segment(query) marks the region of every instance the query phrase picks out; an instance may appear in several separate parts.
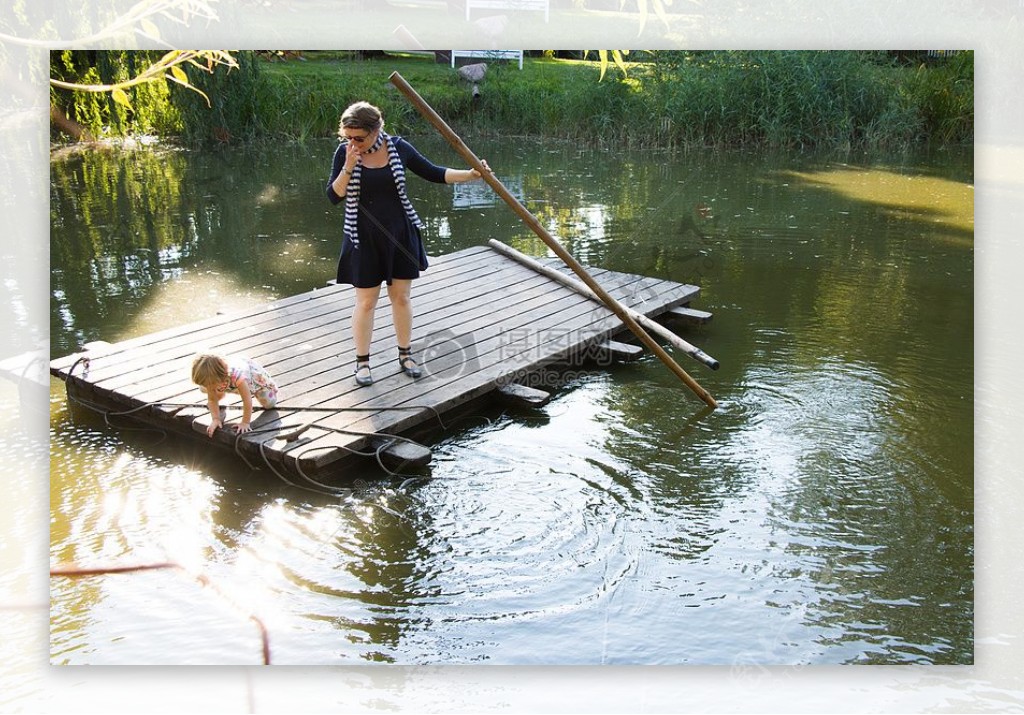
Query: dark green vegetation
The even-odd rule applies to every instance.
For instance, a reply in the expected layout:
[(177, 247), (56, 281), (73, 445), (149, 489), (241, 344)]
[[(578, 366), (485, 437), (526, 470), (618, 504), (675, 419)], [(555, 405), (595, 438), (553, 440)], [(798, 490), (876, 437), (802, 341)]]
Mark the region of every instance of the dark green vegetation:
[[(407, 131), (422, 121), (412, 107), (387, 81), (391, 71), (399, 71), (457, 131), (488, 135), (532, 135), (599, 143), (622, 142), (634, 147), (748, 146), (901, 148), (925, 142), (949, 144), (973, 142), (973, 52), (927, 62), (922, 54), (854, 51), (632, 51), (627, 76), (612, 68), (601, 82), (595, 53), (586, 61), (553, 57), (550, 53), (528, 57), (522, 72), (514, 65), (491, 63), (479, 100), (446, 64), (436, 64), (432, 55), (337, 52), (310, 52), (288, 57), (243, 51), (234, 53), (240, 67), (227, 73), (222, 67), (211, 74), (189, 67), (189, 81), (209, 96), (212, 107), (196, 91), (160, 82), (132, 90), (132, 112), (101, 95), (52, 90), (52, 103), (97, 137), (153, 133), (190, 143), (304, 139), (334, 135), (341, 110), (351, 102), (363, 98), (383, 108), (391, 132)], [(105, 82), (129, 77), (155, 53), (66, 51), (51, 53), (51, 75), (68, 81)]]

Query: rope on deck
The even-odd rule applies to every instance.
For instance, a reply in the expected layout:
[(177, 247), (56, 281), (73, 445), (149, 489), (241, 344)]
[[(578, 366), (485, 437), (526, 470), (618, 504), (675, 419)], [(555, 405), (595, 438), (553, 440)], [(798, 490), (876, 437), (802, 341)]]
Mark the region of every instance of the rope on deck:
[[(291, 431), (285, 436), (293, 439), (310, 427), (346, 435), (383, 440), (379, 446), (371, 451), (362, 451), (342, 445), (327, 447), (311, 447), (296, 453), (295, 466), (299, 474), (311, 487), (293, 482), (275, 467), (265, 450), (266, 441), (259, 442), (259, 451), (264, 464), (280, 479), (290, 486), (331, 496), (351, 496), (351, 490), (328, 485), (314, 479), (305, 473), (301, 466), (301, 458), (312, 451), (340, 448), (354, 455), (375, 458), (382, 470), (392, 477), (403, 476), (399, 471), (388, 468), (384, 463), (381, 454), (398, 441), (416, 444), (413, 440), (394, 434), (348, 430), (317, 424), (312, 420)], [(119, 429), (157, 432), (165, 439), (168, 431), (155, 427), (138, 428), (112, 424), (110, 417), (130, 416), (140, 411), (157, 407), (169, 408), (205, 408), (204, 404), (162, 401), (146, 402), (125, 410), (107, 410), (101, 405), (72, 395), (70, 390), (66, 392), (69, 400), (103, 416), (105, 424), (110, 428)], [(438, 410), (432, 405), (385, 406), (379, 407), (308, 407), (277, 405), (273, 410), (293, 413), (312, 412), (340, 413), (346, 412), (415, 411), (431, 411), (443, 431), (448, 429)], [(240, 449), (243, 433), (237, 433), (233, 447), (235, 453), (250, 469), (259, 470), (259, 466), (254, 466)], [(89, 362), (89, 356), (81, 356), (72, 365), (63, 379), (67, 383), (78, 365), (84, 363), (87, 370)], [(277, 427), (250, 430), (249, 435), (280, 431)], [(397, 516), (402, 515), (379, 504), (367, 502)]]

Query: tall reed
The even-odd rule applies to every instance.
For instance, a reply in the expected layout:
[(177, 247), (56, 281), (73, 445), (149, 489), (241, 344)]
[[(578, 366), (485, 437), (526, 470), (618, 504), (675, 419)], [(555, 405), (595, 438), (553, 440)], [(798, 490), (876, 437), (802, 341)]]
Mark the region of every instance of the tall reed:
[(653, 103), (678, 130), (668, 139), (676, 143), (714, 145), (744, 145), (755, 144), (779, 147), (899, 145), (916, 141), (922, 134), (922, 121), (916, 108), (900, 90), (900, 70), (865, 53), (829, 51), (691, 53), (683, 56), (657, 56), (651, 73), (656, 99)]

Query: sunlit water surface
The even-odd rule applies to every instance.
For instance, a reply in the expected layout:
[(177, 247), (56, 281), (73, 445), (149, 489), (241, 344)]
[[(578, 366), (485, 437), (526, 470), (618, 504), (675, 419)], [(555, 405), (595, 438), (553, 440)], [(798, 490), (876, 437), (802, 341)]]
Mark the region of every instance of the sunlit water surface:
[[(681, 362), (721, 403), (710, 412), (654, 357), (609, 369), (558, 373), (551, 403), (532, 413), (484, 407), (434, 435), (431, 467), (392, 477), (369, 461), (352, 465), (343, 498), (298, 489), (234, 459), (68, 405), (62, 382), (51, 384), (51, 561), (107, 566), (174, 561), (182, 568), (51, 581), (51, 662), (58, 664), (259, 663), (262, 651), (255, 616), (267, 630), (273, 662), (282, 664), (431, 663), (687, 664), (970, 663), (973, 657), (973, 177), (970, 151), (891, 157), (583, 152), (573, 145), (479, 141), (473, 147), (576, 256), (590, 265), (698, 284), (713, 321), (685, 336), (722, 362), (718, 372)], [(315, 142), (254, 150), (85, 152), (52, 160), (51, 353), (64, 356), (90, 340), (117, 341), (249, 304), (313, 289), (333, 276), (342, 218), (322, 194), (334, 144)], [(539, 256), (544, 245), (486, 191), (468, 195), (414, 179), (409, 184), (434, 256), (497, 238)], [(433, 137), (409, 137), (439, 163), (460, 163)]]

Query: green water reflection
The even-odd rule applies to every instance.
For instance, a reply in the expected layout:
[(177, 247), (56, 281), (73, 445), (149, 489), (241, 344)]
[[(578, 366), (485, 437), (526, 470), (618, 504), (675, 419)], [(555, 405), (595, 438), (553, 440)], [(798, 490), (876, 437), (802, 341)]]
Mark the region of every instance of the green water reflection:
[[(654, 357), (599, 373), (563, 376), (554, 401), (538, 415), (492, 413), (460, 423), (436, 439), (434, 465), (412, 482), (361, 470), (358, 498), (346, 504), (304, 493), (200, 448), (124, 432), (68, 408), (59, 383), (52, 390), (52, 557), (57, 561), (171, 556), (214, 578), (237, 602), (267, 619), (277, 663), (713, 663), (744, 667), (770, 663), (970, 663), (973, 643), (973, 177), (970, 151), (884, 157), (651, 152), (622, 155), (557, 144), (476, 141), (474, 149), (575, 256), (591, 265), (699, 284), (713, 322), (686, 335), (722, 363), (718, 372), (683, 363), (722, 404), (709, 414)], [(116, 341), (247, 304), (314, 289), (333, 276), (342, 219), (323, 194), (333, 143), (194, 153), (155, 149), (68, 154), (51, 162), (51, 351), (59, 357), (92, 340)], [(60, 663), (253, 662), (250, 632), (225, 611), (196, 612), (197, 590), (189, 580), (151, 576), (139, 579), (62, 582), (54, 587), (52, 660)], [(433, 256), (498, 239), (538, 256), (546, 249), (488, 190), (460, 192), (412, 179), (409, 192), (427, 227), (428, 250)], [(438, 162), (460, 163), (436, 139), (410, 137)], [(157, 602), (167, 618), (150, 617)]]

